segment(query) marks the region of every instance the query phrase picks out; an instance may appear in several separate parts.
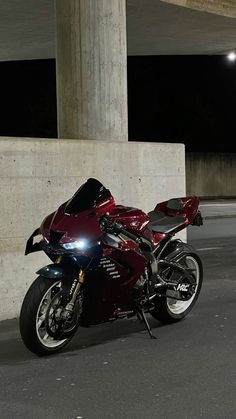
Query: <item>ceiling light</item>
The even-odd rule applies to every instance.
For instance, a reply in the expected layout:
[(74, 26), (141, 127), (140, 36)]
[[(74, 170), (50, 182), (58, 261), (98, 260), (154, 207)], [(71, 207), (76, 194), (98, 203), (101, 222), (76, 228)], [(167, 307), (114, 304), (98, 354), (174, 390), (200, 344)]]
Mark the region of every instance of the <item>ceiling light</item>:
[(234, 62), (236, 59), (236, 53), (234, 52), (230, 52), (227, 56), (227, 57), (229, 61)]

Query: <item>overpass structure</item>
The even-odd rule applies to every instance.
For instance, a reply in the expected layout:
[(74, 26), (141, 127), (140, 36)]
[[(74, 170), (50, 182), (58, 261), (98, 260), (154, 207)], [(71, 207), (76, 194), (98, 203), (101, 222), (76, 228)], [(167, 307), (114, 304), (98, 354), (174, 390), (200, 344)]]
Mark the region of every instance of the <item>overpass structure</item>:
[(23, 256), (26, 238), (44, 217), (72, 195), (77, 187), (89, 176), (97, 177), (111, 189), (119, 202), (151, 210), (157, 202), (173, 196), (185, 195), (185, 156), (183, 144), (153, 143), (128, 143), (127, 84), (127, 55), (182, 54), (225, 54), (236, 46), (236, 7), (233, 1), (189, 0), (101, 0), (18, 0), (7, 2), (0, 0), (0, 61), (48, 58), (56, 57), (59, 140), (36, 139), (0, 138), (0, 178), (2, 194), (1, 207), (2, 222), (0, 238), (1, 292), (3, 303), (0, 308), (0, 320), (17, 316), (24, 293), (34, 278), (34, 272), (47, 260), (41, 255), (34, 255), (25, 260)]
[[(126, 8), (124, 3), (126, 19), (127, 51), (128, 55), (149, 55), (212, 54), (222, 54), (235, 49), (236, 41), (235, 25), (236, 9), (236, 4), (234, 0), (126, 0)], [(11, 2), (0, 0), (0, 61), (56, 58), (56, 29), (55, 0), (11, 0)], [(76, 3), (83, 5), (95, 4), (97, 0), (76, 0)], [(106, 3), (118, 4), (118, 0), (111, 0)]]

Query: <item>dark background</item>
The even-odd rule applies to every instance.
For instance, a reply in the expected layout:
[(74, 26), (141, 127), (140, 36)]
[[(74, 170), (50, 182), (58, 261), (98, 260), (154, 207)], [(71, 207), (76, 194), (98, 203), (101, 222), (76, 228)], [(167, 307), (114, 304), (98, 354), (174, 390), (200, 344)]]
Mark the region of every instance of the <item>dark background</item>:
[[(228, 62), (225, 56), (148, 56), (144, 57), (128, 57), (128, 98), (129, 120), (129, 139), (139, 141), (180, 142), (185, 144), (186, 151), (211, 152), (217, 151), (226, 152), (236, 152), (235, 131), (236, 91), (236, 64)], [(0, 136), (9, 136), (40, 137), (57, 138), (56, 96), (56, 79), (55, 60), (37, 60), (0, 63), (1, 97), (0, 116), (1, 114)]]
[(0, 136), (40, 137), (49, 138), (53, 138), (57, 137), (56, 82), (56, 77), (55, 60), (35, 60), (31, 61), (20, 61), (0, 63), (0, 125)]

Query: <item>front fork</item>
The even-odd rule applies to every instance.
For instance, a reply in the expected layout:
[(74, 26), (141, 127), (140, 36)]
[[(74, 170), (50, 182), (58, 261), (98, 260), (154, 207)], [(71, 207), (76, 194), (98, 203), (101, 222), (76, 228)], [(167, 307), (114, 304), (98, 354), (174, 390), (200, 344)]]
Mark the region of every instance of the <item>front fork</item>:
[(73, 312), (75, 303), (81, 287), (83, 285), (85, 278), (85, 272), (81, 269), (79, 273), (79, 278), (74, 280), (74, 281), (71, 287), (70, 292), (71, 299), (67, 304), (65, 308), (65, 310), (66, 312), (71, 314)]
[[(85, 278), (85, 272), (81, 268), (78, 277), (74, 279), (73, 283), (69, 288), (67, 284), (63, 284), (62, 291), (62, 305), (66, 307), (65, 308), (62, 316), (64, 319), (68, 319), (72, 314), (74, 309), (75, 303), (79, 293), (80, 289), (84, 282)], [(62, 257), (60, 256), (56, 259), (55, 263), (59, 264), (60, 262), (61, 264)]]

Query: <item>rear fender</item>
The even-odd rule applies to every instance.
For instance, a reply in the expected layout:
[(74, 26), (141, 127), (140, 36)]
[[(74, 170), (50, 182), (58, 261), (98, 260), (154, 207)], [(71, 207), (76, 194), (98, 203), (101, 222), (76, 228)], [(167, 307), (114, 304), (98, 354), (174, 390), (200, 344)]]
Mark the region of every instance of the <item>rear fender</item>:
[(198, 226), (204, 225), (203, 224), (203, 218), (200, 211), (198, 211), (195, 217), (191, 223), (191, 225)]
[(167, 245), (163, 251), (160, 256), (161, 259), (171, 260), (176, 262), (180, 260), (187, 254), (194, 252), (194, 250), (192, 246), (179, 240), (171, 240)]
[(172, 272), (178, 271), (180, 275), (179, 280), (182, 280), (183, 277), (189, 280), (189, 283), (195, 285), (195, 279), (192, 273), (192, 269), (187, 266), (186, 260), (186, 256), (196, 252), (194, 248), (190, 245), (185, 243), (180, 240), (175, 240), (170, 242), (169, 242), (166, 248), (161, 255), (159, 262), (159, 266), (165, 270), (167, 268), (171, 269)]

